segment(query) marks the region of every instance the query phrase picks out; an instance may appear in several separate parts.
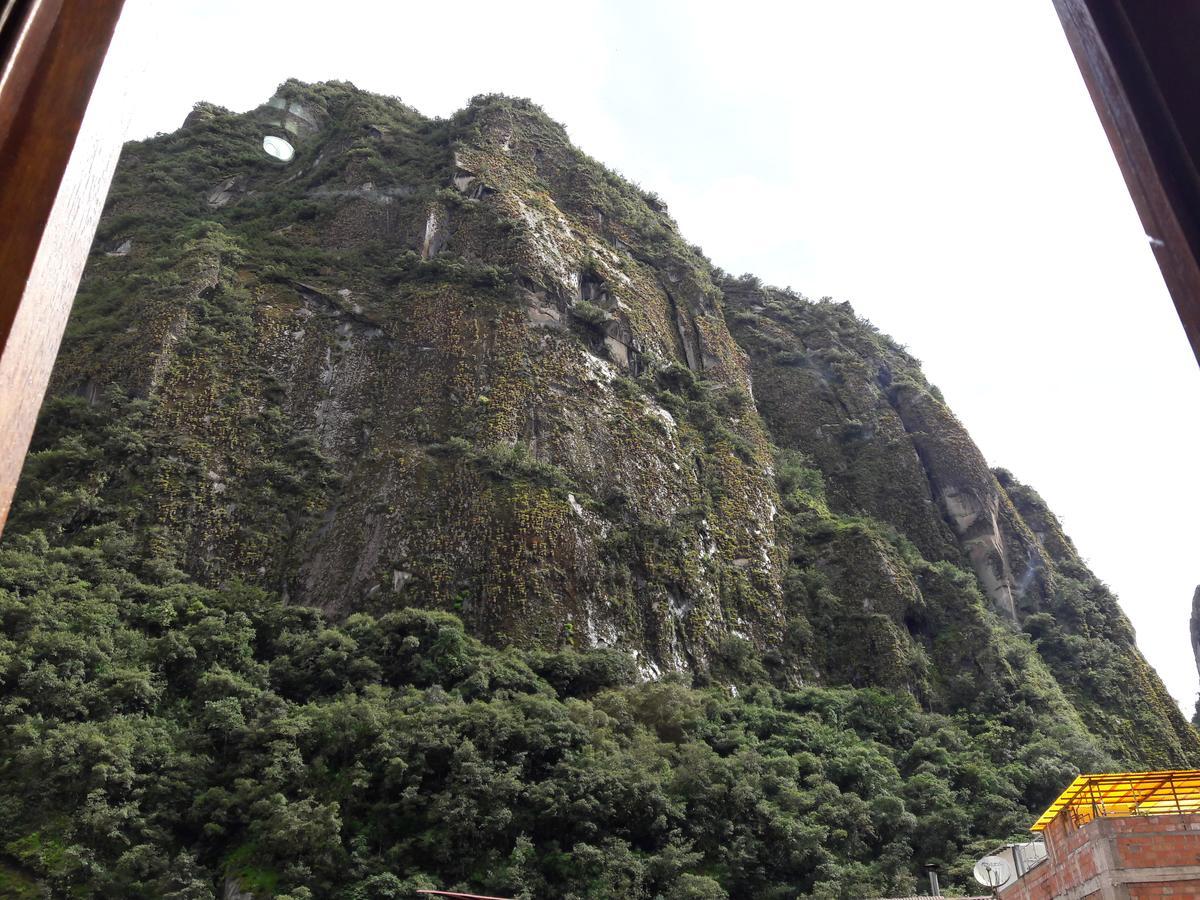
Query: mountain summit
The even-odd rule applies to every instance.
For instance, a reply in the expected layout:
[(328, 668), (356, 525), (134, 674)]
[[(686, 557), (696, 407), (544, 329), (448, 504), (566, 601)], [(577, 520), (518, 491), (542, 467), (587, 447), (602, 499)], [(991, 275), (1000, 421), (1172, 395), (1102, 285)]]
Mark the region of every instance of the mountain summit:
[[(910, 354), (844, 305), (726, 275), (683, 238), (663, 202), (588, 158), (531, 102), (486, 95), (445, 121), (342, 83), (288, 83), (264, 106), (242, 115), (200, 103), (179, 130), (125, 148), (1, 551), (0, 598), (7, 605), (8, 849), (16, 878), (155, 897), (219, 882), (255, 896), (386, 896), (384, 874), (406, 887), (454, 884), (530, 896), (840, 896), (838, 889), (910, 891), (926, 861), (963, 873), (977, 842), (1004, 839), (1081, 768), (1198, 765), (1200, 741), (1138, 650), (1129, 623), (1036, 492), (987, 462)], [(157, 723), (165, 753), (204, 762), (171, 789), (127, 758), (131, 798), (87, 766), (59, 784), (46, 755), (69, 731)], [(94, 804), (121, 796), (152, 824), (83, 825)], [(102, 692), (85, 710), (49, 703), (44, 691)], [(108, 604), (86, 625), (64, 596)], [(263, 151), (264, 137), (283, 138), (295, 151), (287, 161)], [(441, 749), (392, 746), (415, 728)], [(185, 793), (163, 813), (145, 798), (172, 789)], [(528, 725), (536, 719), (541, 738), (505, 739)], [(455, 834), (455, 817), (473, 823), (477, 838)], [(69, 648), (100, 633), (101, 650)], [(739, 786), (757, 798), (738, 814)]]

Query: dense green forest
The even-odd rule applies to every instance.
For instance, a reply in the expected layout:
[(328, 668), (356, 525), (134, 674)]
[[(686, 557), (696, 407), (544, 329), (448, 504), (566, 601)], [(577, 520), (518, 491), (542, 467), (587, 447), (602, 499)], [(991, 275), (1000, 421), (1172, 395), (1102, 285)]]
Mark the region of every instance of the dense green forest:
[[(12, 531), (0, 553), (0, 657), (4, 723), (0, 789), (6, 887), (17, 896), (39, 896), (35, 881), (62, 896), (207, 898), (225, 872), (274, 897), (407, 897), (415, 887), (467, 887), (517, 897), (852, 897), (913, 891), (914, 861), (933, 864), (960, 886), (978, 854), (1003, 837), (1018, 834), (1078, 768), (1102, 768), (1107, 762), (1076, 722), (1046, 716), (1047, 691), (1011, 675), (971, 710), (949, 715), (923, 711), (911, 695), (872, 688), (781, 687), (746, 640), (726, 638), (709, 673), (642, 681), (626, 653), (609, 650), (514, 651), (484, 647), (450, 613), (409, 609), (354, 614), (340, 622), (244, 583), (202, 588), (119, 524), (140, 518), (132, 498), (174, 458), (176, 435), (140, 428), (150, 403), (110, 396), (97, 407), (73, 397), (52, 402), (28, 467)], [(793, 464), (780, 469), (794, 510), (810, 505), (811, 474)], [(1014, 640), (1007, 650), (1016, 666), (1030, 666), (1029, 650)]]
[(922, 712), (911, 697), (873, 689), (821, 688), (781, 690), (762, 678), (745, 647), (730, 646), (722, 685), (697, 686), (684, 676), (640, 684), (626, 655), (609, 651), (508, 653), (481, 646), (450, 614), (407, 609), (380, 615), (357, 614), (340, 623), (247, 586), (201, 589), (164, 566), (124, 558), (121, 532), (105, 529), (74, 545), (51, 550), (40, 533), (22, 537), (0, 552), (0, 619), (3, 623), (3, 839), (15, 866), (4, 873), (13, 892), (25, 871), (65, 896), (211, 898), (214, 873), (228, 871), (279, 896), (407, 897), (415, 886), (475, 888), (520, 897), (838, 897), (912, 893), (914, 857), (961, 877), (986, 843), (1026, 828), (1034, 805), (1049, 799), (1078, 764), (1097, 763), (1067, 729), (1029, 739), (1030, 715), (1006, 722)]

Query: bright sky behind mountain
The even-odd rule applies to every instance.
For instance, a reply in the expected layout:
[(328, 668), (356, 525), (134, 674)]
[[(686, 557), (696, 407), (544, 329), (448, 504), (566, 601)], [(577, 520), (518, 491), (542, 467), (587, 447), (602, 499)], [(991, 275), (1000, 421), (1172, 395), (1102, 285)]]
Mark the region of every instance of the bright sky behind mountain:
[(284, 79), (351, 81), (363, 89), (394, 95), (428, 115), (448, 116), (476, 93), (500, 92), (532, 98), (560, 121), (583, 150), (664, 197), (685, 236), (727, 272), (748, 272), (811, 296), (844, 299), (915, 353), (993, 465), (1006, 467), (1044, 496), (1097, 574), (1115, 589), (1138, 632), (1139, 644), (1189, 714), (1198, 686), (1187, 630), (1192, 592), (1200, 577), (1197, 537), (1200, 377), (1121, 177), (1049, 0), (866, 2), (704, 2), (677, 0), (416, 3), (198, 0), (129, 0), (113, 62), (134, 54), (144, 69), (133, 87), (132, 138), (175, 129), (201, 98), (241, 112), (264, 102)]

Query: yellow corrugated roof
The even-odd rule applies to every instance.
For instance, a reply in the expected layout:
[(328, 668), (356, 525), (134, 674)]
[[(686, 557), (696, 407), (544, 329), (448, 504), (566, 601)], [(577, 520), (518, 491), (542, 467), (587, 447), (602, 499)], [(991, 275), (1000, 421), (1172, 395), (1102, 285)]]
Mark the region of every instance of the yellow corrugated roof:
[(1078, 825), (1099, 816), (1132, 816), (1200, 812), (1200, 770), (1165, 770), (1148, 772), (1079, 775), (1046, 810), (1030, 829), (1035, 832), (1043, 831), (1063, 810), (1071, 809)]

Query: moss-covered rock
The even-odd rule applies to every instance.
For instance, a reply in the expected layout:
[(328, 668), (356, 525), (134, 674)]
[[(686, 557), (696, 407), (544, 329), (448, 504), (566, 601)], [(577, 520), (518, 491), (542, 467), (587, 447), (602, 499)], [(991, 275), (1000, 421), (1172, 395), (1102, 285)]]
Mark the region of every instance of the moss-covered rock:
[[(582, 154), (536, 105), (500, 96), (479, 97), (449, 120), (428, 119), (399, 102), (338, 83), (289, 82), (264, 106), (242, 115), (201, 103), (180, 130), (127, 147), (79, 295), (10, 531), (45, 530), (56, 543), (111, 519), (138, 536), (142, 552), (208, 587), (240, 580), (341, 618), (415, 605), (453, 611), (488, 643), (528, 648), (611, 647), (632, 658), (645, 678), (682, 670), (709, 679), (757, 669), (791, 688), (806, 682), (888, 688), (948, 714), (972, 709), (1017, 728), (1026, 713), (1130, 764), (1165, 765), (1198, 760), (1200, 744), (1136, 648), (1127, 622), (1038, 498), (1006, 473), (994, 472), (909, 354), (849, 309), (725, 276), (682, 238), (662, 203)], [(287, 136), (297, 153), (285, 164), (260, 151), (264, 134)]]
[[(1198, 758), (1198, 738), (1134, 644), (1132, 629), (1110, 592), (1089, 571), (1040, 497), (1004, 470), (990, 471), (979, 449), (922, 374), (917, 360), (842, 304), (816, 302), (742, 278), (722, 282), (733, 335), (750, 353), (757, 403), (779, 447), (799, 452), (824, 474), (826, 510), (808, 509), (806, 525), (793, 536), (793, 556), (824, 576), (806, 614), (835, 649), (817, 671), (838, 681), (903, 686), (941, 708), (983, 707), (999, 683), (1019, 692), (1036, 682), (1042, 703), (1088, 729), (1109, 753), (1131, 764), (1181, 765)], [(1022, 650), (1019, 671), (1012, 670), (1017, 628), (1032, 637), (1036, 658)], [(813, 601), (825, 592), (843, 598), (844, 609)], [(883, 534), (900, 550), (891, 552)]]

